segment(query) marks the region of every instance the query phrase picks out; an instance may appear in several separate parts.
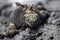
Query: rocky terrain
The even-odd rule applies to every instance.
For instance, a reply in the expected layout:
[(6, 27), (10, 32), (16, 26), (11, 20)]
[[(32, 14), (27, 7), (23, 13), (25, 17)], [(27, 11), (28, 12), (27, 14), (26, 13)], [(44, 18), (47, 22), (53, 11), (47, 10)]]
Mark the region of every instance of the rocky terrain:
[[(40, 29), (39, 32), (43, 32), (42, 36), (39, 36), (39, 37), (38, 36), (36, 40), (60, 40), (60, 27), (59, 26), (60, 26), (60, 7), (59, 7), (60, 5), (59, 5), (60, 4), (60, 1), (59, 0), (51, 0), (51, 1), (48, 1), (48, 0), (45, 1), (41, 1), (41, 2), (43, 2), (46, 8), (47, 8), (47, 10), (52, 11), (50, 12), (50, 16), (48, 20), (48, 24), (45, 24), (43, 28), (39, 28)], [(2, 11), (2, 16), (0, 16), (0, 33), (2, 33), (4, 31), (6, 25), (3, 23), (8, 22), (9, 18), (3, 15), (5, 15), (4, 12), (6, 12), (7, 11), (7, 14), (10, 10), (14, 10), (16, 6), (14, 3), (14, 2), (17, 2), (15, 0), (10, 2), (10, 0), (9, 1), (0, 1), (1, 4), (1, 6), (0, 6), (0, 10), (3, 5), (7, 4), (8, 2), (12, 3), (13, 2), (13, 4), (12, 7), (10, 7), (8, 9), (5, 9)], [(9, 38), (0, 39), (0, 40), (25, 40), (24, 35), (29, 36), (29, 33), (28, 33), (29, 32), (29, 28), (26, 29), (27, 29), (19, 33), (19, 34), (16, 35), (16, 36), (13, 38), (12, 39), (9, 39)], [(34, 2), (34, 5), (36, 2)], [(26, 1), (28, 2), (27, 0)], [(23, 3), (21, 0), (22, 3)], [(24, 2), (27, 3), (24, 1)], [(33, 2), (32, 3), (33, 4)], [(14, 8), (12, 9), (12, 8)], [(40, 0), (39, 0), (40, 1)], [(30, 1), (29, 1), (30, 2)], [(8, 14), (9, 15), (9, 14)], [(28, 40), (29, 40), (29, 39)]]

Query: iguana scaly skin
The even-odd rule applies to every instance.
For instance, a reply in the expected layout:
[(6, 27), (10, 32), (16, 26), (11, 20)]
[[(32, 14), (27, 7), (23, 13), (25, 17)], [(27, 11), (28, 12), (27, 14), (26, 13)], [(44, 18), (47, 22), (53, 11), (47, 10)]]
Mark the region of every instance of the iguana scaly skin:
[(33, 23), (37, 20), (38, 14), (37, 15), (34, 11), (28, 10), (24, 11), (27, 13), (24, 15), (25, 21), (27, 21), (28, 25), (32, 26), (31, 25), (30, 23)]

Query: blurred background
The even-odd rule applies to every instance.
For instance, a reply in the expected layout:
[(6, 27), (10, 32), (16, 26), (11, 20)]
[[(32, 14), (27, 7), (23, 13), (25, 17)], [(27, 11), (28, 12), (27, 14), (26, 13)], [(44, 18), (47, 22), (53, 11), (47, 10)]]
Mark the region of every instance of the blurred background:
[[(42, 2), (47, 10), (50, 11), (50, 18), (48, 19), (48, 23), (51, 23), (49, 25), (45, 25), (45, 27), (43, 28), (45, 31), (42, 37), (41, 37), (36, 40), (40, 40), (40, 38), (43, 38), (43, 40), (52, 40), (50, 39), (48, 38), (52, 36), (51, 34), (53, 34), (54, 39), (53, 40), (60, 40), (60, 30), (59, 32), (60, 28), (59, 27), (60, 25), (55, 25), (60, 23), (60, 0), (0, 0), (0, 33), (2, 33), (4, 31), (5, 27), (5, 22), (10, 22), (9, 21), (9, 17), (12, 9), (13, 11), (16, 7), (15, 2), (20, 2), (22, 4), (28, 4), (33, 5), (31, 4), (35, 5), (39, 2)], [(13, 38), (12, 39), (6, 38), (2, 40), (22, 40), (21, 39), (23, 34), (24, 36), (24, 33), (27, 34), (27, 31), (24, 31), (20, 33), (22, 35), (17, 35)], [(47, 35), (45, 38), (44, 34), (48, 34)], [(54, 15), (55, 15), (55, 16), (54, 17)], [(9, 23), (7, 23), (7, 24), (8, 24)], [(7, 25), (6, 24), (6, 26), (7, 26)], [(0, 39), (1, 40), (3, 39)]]

